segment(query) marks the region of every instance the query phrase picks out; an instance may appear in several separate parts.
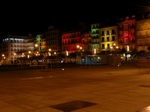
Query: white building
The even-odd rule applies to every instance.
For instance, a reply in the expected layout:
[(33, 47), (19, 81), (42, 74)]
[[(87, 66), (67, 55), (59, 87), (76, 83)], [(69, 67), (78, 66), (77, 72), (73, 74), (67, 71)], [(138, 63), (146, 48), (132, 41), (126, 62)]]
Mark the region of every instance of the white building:
[[(1, 58), (1, 63), (8, 64), (14, 63), (17, 58), (24, 57), (26, 56), (25, 53), (26, 52), (30, 50), (32, 51), (34, 48), (34, 38), (30, 38), (29, 36), (19, 36), (9, 35), (2, 38), (2, 40), (0, 54), (1, 54), (0, 58), (1, 56), (0, 60)], [(21, 53), (18, 53), (19, 52)]]

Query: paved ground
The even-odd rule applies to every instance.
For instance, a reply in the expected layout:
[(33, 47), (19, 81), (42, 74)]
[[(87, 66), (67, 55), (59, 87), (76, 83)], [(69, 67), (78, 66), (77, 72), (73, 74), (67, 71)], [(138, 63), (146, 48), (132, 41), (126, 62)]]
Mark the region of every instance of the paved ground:
[(139, 68), (131, 66), (124, 65), (119, 67), (104, 66), (86, 67), (68, 67), (63, 69), (59, 68), (52, 69), (34, 70), (26, 70), (14, 71), (0, 72), (0, 112), (150, 112), (142, 110), (150, 105), (150, 72), (149, 68)]

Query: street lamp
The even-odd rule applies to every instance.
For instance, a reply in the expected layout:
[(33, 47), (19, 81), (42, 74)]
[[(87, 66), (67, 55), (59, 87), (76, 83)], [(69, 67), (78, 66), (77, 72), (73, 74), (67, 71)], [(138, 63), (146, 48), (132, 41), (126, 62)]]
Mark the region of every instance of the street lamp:
[(6, 59), (5, 54), (2, 54), (2, 58), (5, 59)]
[[(77, 51), (76, 51), (78, 62), (80, 60), (81, 67), (83, 62), (86, 66), (86, 57), (85, 55), (83, 59), (83, 54), (82, 54), (84, 51), (83, 47), (79, 45), (75, 46), (77, 47)], [(80, 57), (79, 58), (79, 56), (80, 56)]]
[(113, 53), (112, 57), (113, 61), (112, 59), (113, 63), (113, 65), (118, 65), (119, 63), (119, 61), (120, 55), (118, 59), (118, 51), (119, 47), (115, 45), (117, 44), (114, 43), (111, 48), (112, 50), (112, 55)]
[(81, 57), (79, 56), (80, 46), (81, 45), (76, 45), (76, 61), (77, 63), (81, 63)]
[[(120, 47), (116, 46), (115, 42), (111, 48), (114, 53), (119, 49), (119, 48)], [(116, 54), (117, 54), (117, 53), (116, 52)]]
[(27, 57), (30, 58), (31, 51), (28, 51), (28, 53)]
[(75, 46), (77, 47), (77, 52), (80, 52), (80, 55), (82, 55), (82, 51), (83, 51), (81, 46), (79, 45)]
[(3, 57), (6, 55), (2, 54), (2, 58)]
[(78, 50), (80, 46), (79, 45), (75, 46), (77, 47)]
[(52, 55), (51, 52), (52, 51), (49, 47), (48, 51), (48, 55), (51, 56)]
[(35, 45), (36, 49), (38, 46), (37, 42)]

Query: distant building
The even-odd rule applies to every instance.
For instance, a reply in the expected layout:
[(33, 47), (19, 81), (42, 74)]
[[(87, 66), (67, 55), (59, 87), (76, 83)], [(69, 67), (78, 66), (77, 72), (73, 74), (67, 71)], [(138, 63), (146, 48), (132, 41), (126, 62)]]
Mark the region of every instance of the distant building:
[(62, 34), (62, 30), (61, 29), (54, 26), (49, 26), (47, 31), (43, 34), (42, 39), (44, 39), (46, 41), (45, 45), (46, 43), (46, 47), (47, 51), (49, 49), (51, 49), (51, 53), (53, 54), (59, 52), (61, 52), (62, 48), (61, 50), (62, 46), (61, 38)]
[(136, 36), (135, 38), (136, 34), (136, 30), (135, 32), (136, 28), (135, 30), (136, 26), (136, 21), (135, 16), (130, 17), (132, 18), (126, 17), (125, 20), (123, 20), (119, 22), (118, 23), (118, 40), (119, 48), (121, 49), (125, 48), (123, 49), (126, 49), (127, 52), (131, 52), (134, 48), (135, 50), (135, 47), (136, 43), (135, 45), (136, 40)]
[(101, 52), (105, 52), (113, 50), (112, 48), (114, 47), (118, 47), (118, 31), (117, 24), (116, 26), (112, 26), (104, 27), (100, 28), (100, 50)]
[(0, 54), (1, 54), (0, 58), (1, 56), (1, 63), (8, 64), (14, 63), (17, 59), (18, 58), (23, 57), (27, 57), (26, 53), (30, 50), (33, 50), (34, 48), (33, 39), (31, 37), (25, 36), (18, 36), (12, 35), (8, 35), (2, 38), (2, 40)]
[(99, 30), (100, 28), (100, 24), (98, 23), (94, 23), (96, 24), (91, 24), (91, 29), (92, 43), (92, 51), (95, 55), (96, 54), (100, 53), (100, 34)]
[(138, 20), (136, 24), (136, 41), (137, 49), (136, 47), (137, 51), (142, 51), (149, 52), (148, 48), (150, 45), (150, 19), (147, 18), (147, 19)]

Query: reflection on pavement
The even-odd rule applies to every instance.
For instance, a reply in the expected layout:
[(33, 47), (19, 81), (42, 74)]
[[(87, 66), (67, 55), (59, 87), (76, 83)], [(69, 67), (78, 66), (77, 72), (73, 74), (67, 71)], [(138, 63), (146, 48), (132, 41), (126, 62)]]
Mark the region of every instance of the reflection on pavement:
[(54, 76), (47, 76), (45, 77), (34, 77), (26, 78), (22, 78), (22, 80), (28, 80), (37, 79), (50, 78)]
[(150, 106), (146, 107), (140, 111), (138, 112), (150, 112)]

